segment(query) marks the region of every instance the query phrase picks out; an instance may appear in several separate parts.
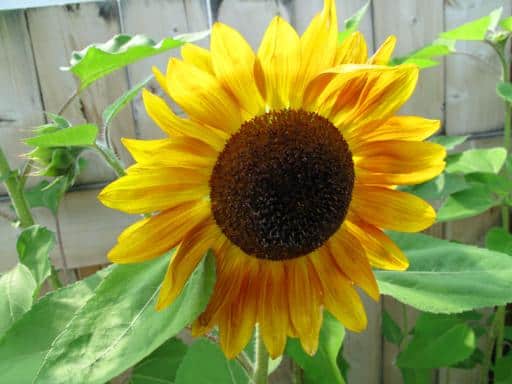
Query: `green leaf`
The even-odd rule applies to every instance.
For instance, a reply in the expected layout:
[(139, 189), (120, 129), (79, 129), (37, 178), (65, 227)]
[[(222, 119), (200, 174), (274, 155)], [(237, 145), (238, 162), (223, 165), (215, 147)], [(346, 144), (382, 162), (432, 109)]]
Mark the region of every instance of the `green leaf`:
[(504, 100), (511, 104), (512, 101), (512, 83), (508, 82), (499, 82), (496, 87), (497, 94)]
[(489, 230), (486, 235), (485, 240), (485, 244), (486, 248), (506, 254), (512, 256), (512, 235), (508, 231), (503, 228), (499, 227), (494, 227)]
[(481, 41), (485, 40), (487, 32), (495, 29), (498, 22), (501, 16), (502, 8), (498, 8), (490, 13), (489, 15), (472, 21), (462, 25), (454, 29), (441, 33), (440, 37), (445, 39), (456, 40)]
[[(472, 369), (483, 362), (484, 360), (484, 354), (481, 349), (480, 350), (477, 346), (469, 357), (461, 361), (451, 365), (451, 367), (455, 368), (464, 369)], [(473, 330), (475, 333), (475, 335), (478, 339), (479, 335), (475, 332), (474, 328)], [(487, 334), (487, 329), (484, 329), (484, 332), (481, 334)]]
[(492, 195), (488, 187), (481, 185), (476, 185), (469, 189), (468, 189), (451, 194), (437, 212), (437, 221), (441, 222), (464, 219), (478, 215), (493, 207), (500, 205), (501, 201)]
[(404, 368), (425, 369), (449, 366), (456, 363), (464, 360), (472, 354), (476, 346), (475, 342), (476, 338), (472, 329), (461, 321), (454, 317), (444, 315), (422, 314), (417, 321), (414, 330), (414, 335), (405, 348), (397, 358), (397, 365)]
[(249, 381), (247, 375), (236, 360), (228, 360), (224, 355), (219, 346), (208, 340), (203, 339), (199, 339), (190, 346), (176, 374), (175, 384), (210, 384), (214, 383), (231, 384), (245, 384)]
[(507, 154), (505, 148), (497, 147), (496, 148), (484, 149), (472, 149), (460, 153), (448, 155), (446, 159), (446, 173), (460, 173), (464, 174), (478, 172), (492, 173), (497, 174), (504, 165)]
[(499, 26), (504, 29), (508, 31), (512, 31), (512, 16), (510, 16), (508, 17), (503, 19), (499, 22)]
[(176, 48), (188, 42), (192, 42), (202, 39), (208, 35), (209, 31), (181, 35), (174, 38), (165, 38), (157, 43), (151, 39), (143, 35), (132, 35), (123, 34), (117, 35), (105, 43), (99, 44), (93, 44), (80, 51), (73, 52), (69, 67), (63, 67), (62, 70), (70, 71), (80, 79), (80, 89), (84, 89), (95, 81), (110, 73), (137, 61), (162, 53), (171, 49)]
[(29, 310), (33, 302), (33, 295), (37, 287), (36, 283), (29, 269), (24, 264), (18, 264), (12, 269), (0, 276), (0, 335), (1, 337), (25, 312)]
[(152, 75), (137, 84), (117, 99), (110, 105), (104, 110), (102, 117), (104, 126), (109, 127), (111, 122), (115, 117), (132, 99), (138, 95), (141, 90), (153, 77)]
[(341, 42), (346, 38), (352, 33), (358, 30), (360, 24), (370, 5), (370, 1), (369, 1), (364, 5), (353, 15), (349, 18), (344, 21), (344, 25), (345, 29), (339, 33), (338, 37), (338, 41)]
[(209, 251), (189, 279), (181, 294), (171, 306), (161, 311), (156, 311), (155, 306), (161, 282), (165, 274), (169, 261), (168, 255), (149, 262), (129, 265), (117, 265), (96, 290), (93, 297), (78, 311), (65, 329), (54, 342), (43, 363), (35, 380), (39, 382), (69, 383), (69, 373), (73, 373), (73, 383), (104, 383), (134, 365), (180, 331), (194, 320), (205, 308), (213, 288), (215, 277), (215, 263), (213, 254)]
[(401, 368), (400, 370), (405, 384), (432, 384), (432, 370), (428, 369), (417, 369)]
[(410, 267), (405, 271), (375, 271), (381, 292), (391, 296), (404, 303), (424, 311), (438, 313), (457, 313), (474, 309), (499, 305), (512, 301), (512, 258), (505, 254), (473, 246), (454, 243), (420, 234), (404, 234), (390, 233), (390, 235), (404, 252), (410, 261)]
[(508, 354), (508, 355), (497, 360), (495, 364), (494, 371), (495, 376), (494, 383), (497, 384), (512, 384), (512, 354)]
[(54, 132), (42, 134), (31, 138), (25, 139), (25, 143), (30, 146), (47, 148), (48, 147), (86, 146), (90, 146), (95, 143), (98, 133), (98, 127), (92, 124), (84, 124), (82, 125), (78, 125), (63, 129)]
[(485, 186), (488, 191), (501, 195), (508, 195), (512, 189), (512, 180), (492, 173), (475, 172), (477, 173), (466, 174), (465, 179), (469, 184), (474, 185), (478, 185)]
[(65, 191), (66, 185), (65, 179), (62, 178), (50, 184), (48, 181), (44, 180), (33, 187), (25, 191), (25, 195), (31, 208), (42, 207), (48, 208), (55, 216), (58, 212), (58, 208), (62, 197)]
[(420, 68), (427, 68), (435, 66), (439, 64), (439, 62), (432, 59), (448, 55), (454, 52), (454, 44), (449, 41), (438, 40), (429, 45), (427, 45), (404, 56), (393, 58), (389, 64), (393, 66), (406, 63), (415, 64)]
[(101, 271), (79, 282), (51, 292), (42, 298), (12, 326), (0, 340), (0, 372), (2, 372), (2, 380), (8, 383), (32, 383), (38, 370), (41, 365), (53, 342), (64, 329), (79, 309), (89, 300), (102, 277), (107, 271)]
[(391, 317), (388, 312), (384, 310), (382, 320), (382, 332), (385, 339), (389, 342), (398, 346), (402, 341), (404, 336), (401, 329)]
[(450, 150), (461, 144), (465, 142), (469, 136), (451, 136), (439, 135), (431, 138), (430, 139), (431, 142), (437, 143), (443, 146), (448, 150)]
[(337, 356), (342, 344), (345, 333), (344, 327), (330, 314), (324, 310), (324, 319), (320, 335), (318, 351), (315, 355), (311, 356), (305, 353), (297, 339), (289, 339), (286, 349), (286, 355), (290, 356), (304, 371), (304, 384), (333, 384), (338, 383), (343, 384), (345, 383), (337, 364)]
[(172, 338), (136, 365), (132, 371), (130, 384), (145, 384), (168, 383), (174, 383), (177, 371), (187, 351), (188, 348), (180, 339)]
[(16, 246), (20, 262), (28, 268), (32, 274), (38, 287), (40, 287), (42, 284), (51, 273), (51, 267), (49, 255), (55, 243), (55, 236), (51, 231), (44, 227), (38, 225), (34, 225), (23, 230), (17, 240)]
[(434, 179), (422, 184), (402, 188), (402, 190), (412, 193), (426, 200), (432, 201), (445, 199), (451, 194), (469, 188), (470, 186), (462, 175), (442, 173)]

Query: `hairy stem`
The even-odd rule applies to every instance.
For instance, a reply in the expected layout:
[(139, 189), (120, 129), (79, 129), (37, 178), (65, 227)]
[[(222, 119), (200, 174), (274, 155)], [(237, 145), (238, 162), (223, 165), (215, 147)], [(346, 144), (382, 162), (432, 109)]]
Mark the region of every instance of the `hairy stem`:
[(256, 328), (256, 332), (255, 359), (255, 366), (253, 376), (253, 384), (267, 384), (268, 380), (268, 365), (269, 355), (263, 342), (262, 337), (258, 328)]
[(111, 150), (100, 144), (96, 143), (93, 147), (103, 158), (110, 166), (114, 171), (118, 177), (124, 176), (126, 174), (123, 165), (119, 159), (113, 154)]
[(57, 212), (54, 217), (55, 221), (57, 240), (60, 254), (62, 262), (62, 268), (64, 272), (64, 283), (67, 284), (70, 282), (69, 270), (68, 266), (67, 259), (64, 248), (62, 232), (60, 222), (59, 216), (58, 212)]

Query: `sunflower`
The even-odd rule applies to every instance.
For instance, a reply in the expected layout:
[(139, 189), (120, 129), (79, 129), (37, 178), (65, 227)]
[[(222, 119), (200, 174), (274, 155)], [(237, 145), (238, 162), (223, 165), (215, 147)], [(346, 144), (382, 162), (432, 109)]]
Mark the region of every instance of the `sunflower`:
[(157, 306), (158, 310), (171, 304), (209, 248), (215, 252), (217, 277), (213, 294), (206, 308), (193, 325), (193, 334), (201, 335), (218, 326), (221, 347), (228, 357), (236, 356), (250, 340), (256, 323), (271, 357), (282, 355), (288, 336), (299, 338), (306, 353), (316, 353), (324, 308), (353, 332), (365, 329), (367, 320), (356, 286), (377, 301), (380, 293), (371, 267), (400, 271), (408, 267), (407, 259), (383, 230), (414, 232), (425, 229), (435, 222), (435, 211), (424, 200), (397, 189), (399, 185), (415, 184), (431, 179), (444, 169), (445, 150), (437, 144), (422, 141), (439, 129), (439, 121), (395, 114), (415, 90), (419, 69), (413, 65), (387, 66), (396, 40), (392, 36), (369, 58), (364, 38), (357, 31), (339, 44), (334, 0), (326, 0), (322, 12), (316, 15), (302, 37), (282, 18), (274, 17), (264, 35), (256, 54), (237, 31), (219, 22), (212, 27), (210, 51), (188, 43), (182, 47), (182, 60), (170, 58), (166, 75), (154, 68), (155, 77), (167, 95), (179, 105), (188, 117), (178, 117), (162, 98), (144, 90), (143, 98), (147, 112), (168, 137), (156, 140), (123, 139), (135, 162), (124, 176), (107, 186), (99, 196), (104, 205), (132, 214), (152, 213), (123, 231), (107, 257), (114, 263), (134, 263), (153, 259), (176, 247), (160, 290)]

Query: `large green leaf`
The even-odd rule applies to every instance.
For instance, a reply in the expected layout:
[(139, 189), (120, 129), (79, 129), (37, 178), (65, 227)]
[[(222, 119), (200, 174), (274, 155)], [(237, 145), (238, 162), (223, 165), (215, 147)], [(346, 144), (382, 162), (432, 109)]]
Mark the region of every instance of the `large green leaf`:
[(498, 8), (492, 12), (487, 16), (477, 19), (453, 29), (440, 34), (440, 38), (455, 40), (469, 40), (480, 41), (484, 40), (488, 31), (494, 30), (501, 16), (502, 8)]
[(78, 125), (63, 129), (58, 130), (54, 132), (46, 133), (33, 137), (25, 139), (25, 143), (30, 146), (47, 148), (48, 147), (86, 146), (90, 146), (95, 143), (98, 133), (98, 127), (92, 124), (85, 124), (81, 125)]
[(42, 298), (12, 326), (0, 340), (0, 369), (2, 380), (8, 383), (32, 383), (38, 370), (41, 365), (53, 342), (64, 329), (71, 320), (76, 312), (89, 300), (105, 272), (102, 271), (74, 284), (52, 292)]
[(12, 269), (0, 276), (0, 336), (4, 334), (25, 312), (29, 310), (32, 305), (33, 299), (33, 295), (37, 287), (36, 282), (29, 269), (24, 264), (18, 264)]
[(16, 246), (20, 262), (26, 266), (29, 269), (33, 276), (37, 285), (40, 286), (51, 273), (51, 267), (49, 255), (55, 243), (55, 236), (51, 231), (44, 227), (38, 225), (34, 225), (23, 230), (17, 240)]
[(370, 5), (370, 1), (369, 1), (364, 5), (353, 15), (344, 21), (344, 25), (345, 29), (339, 33), (338, 38), (339, 42), (342, 42), (346, 38), (352, 33), (358, 30), (360, 24)]
[(406, 347), (399, 355), (397, 359), (397, 363), (398, 367), (419, 369), (436, 368), (449, 366), (466, 359), (472, 354), (476, 347), (476, 340), (474, 332), (470, 327), (460, 320), (453, 316), (445, 315), (423, 314), (417, 320), (414, 330), (414, 335)]
[(323, 324), (321, 329), (318, 350), (315, 355), (311, 356), (305, 353), (297, 339), (289, 339), (286, 349), (286, 355), (290, 356), (304, 371), (304, 380), (305, 384), (344, 384), (345, 382), (338, 367), (337, 360), (337, 356), (343, 341), (345, 333), (344, 327), (331, 315), (325, 310)]
[(133, 98), (137, 96), (141, 90), (153, 77), (152, 75), (137, 84), (118, 98), (110, 105), (105, 109), (102, 115), (103, 125), (106, 127), (110, 126), (111, 122), (115, 117)]
[(492, 173), (497, 174), (503, 166), (505, 162), (507, 154), (505, 148), (497, 147), (498, 148), (482, 149), (473, 149), (447, 156), (446, 161), (446, 172), (451, 173), (460, 173), (464, 174), (478, 172)]
[(182, 341), (176, 338), (172, 338), (165, 343), (160, 347), (135, 366), (132, 371), (130, 384), (146, 384), (169, 383), (174, 383), (178, 367), (180, 366), (188, 348)]
[(466, 181), (463, 175), (442, 173), (436, 178), (424, 183), (412, 186), (408, 186), (401, 189), (414, 194), (422, 198), (431, 201), (446, 199), (451, 194), (469, 188), (470, 186)]
[(477, 247), (455, 243), (421, 234), (404, 234), (390, 233), (391, 236), (405, 253), (411, 263), (407, 271), (375, 271), (381, 292), (391, 296), (404, 303), (424, 311), (438, 313), (456, 313), (473, 309), (503, 304), (512, 301), (512, 258), (505, 254)]
[(117, 35), (105, 43), (99, 44), (93, 44), (80, 51), (73, 52), (69, 67), (60, 68), (63, 70), (69, 70), (80, 79), (80, 88), (84, 89), (92, 83), (102, 77), (129, 64), (180, 46), (187, 42), (195, 41), (203, 38), (207, 36), (209, 31), (189, 34), (178, 36), (174, 38), (165, 38), (157, 43), (148, 37), (141, 35), (135, 35), (133, 36), (125, 34)]
[(208, 253), (191, 276), (181, 294), (171, 306), (161, 311), (155, 311), (156, 300), (169, 260), (168, 255), (146, 263), (118, 266), (107, 276), (96, 290), (93, 297), (79, 310), (65, 329), (54, 342), (37, 375), (35, 381), (57, 383), (103, 383), (134, 365), (188, 325), (204, 310), (212, 290), (215, 278), (215, 263), (213, 254)]
[(193, 343), (189, 348), (176, 374), (175, 384), (211, 384), (215, 383), (230, 384), (246, 384), (248, 381), (248, 376), (236, 360), (228, 360), (224, 355), (219, 346), (208, 340), (200, 339)]
[(488, 249), (504, 253), (512, 256), (512, 235), (508, 231), (503, 228), (499, 227), (495, 227), (490, 229), (487, 233), (485, 239), (485, 245)]
[(493, 207), (500, 205), (501, 201), (493, 195), (488, 187), (483, 185), (476, 185), (472, 187), (452, 194), (448, 198), (440, 208), (437, 214), (437, 221), (442, 222), (454, 220), (458, 220), (475, 216), (484, 212)]

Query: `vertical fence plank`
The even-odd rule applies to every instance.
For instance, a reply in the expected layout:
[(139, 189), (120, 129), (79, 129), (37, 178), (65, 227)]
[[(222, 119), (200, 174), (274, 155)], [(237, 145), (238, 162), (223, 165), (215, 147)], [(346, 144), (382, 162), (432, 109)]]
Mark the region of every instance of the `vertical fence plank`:
[[(120, 32), (119, 25), (117, 4), (115, 0), (31, 9), (26, 11), (34, 50), (35, 59), (39, 75), (44, 106), (47, 111), (56, 112), (78, 86), (78, 81), (71, 73), (59, 71), (59, 67), (68, 65), (72, 51), (82, 49), (89, 44), (106, 41)], [(101, 128), (103, 110), (118, 97), (127, 90), (126, 72), (121, 69), (98, 81), (85, 90), (69, 106), (63, 114), (75, 124), (89, 122), (98, 124)], [(85, 158), (90, 162), (78, 181), (84, 183), (103, 181), (113, 177), (113, 173), (96, 154), (88, 153)], [(124, 136), (133, 136), (134, 128), (133, 120), (129, 110), (124, 110), (118, 116), (112, 127), (113, 144), (124, 160), (129, 159), (127, 152), (122, 149), (118, 139)]]
[[(204, 30), (208, 29), (207, 12), (203, 1), (175, 0), (168, 1), (162, 0), (143, 1), (137, 0), (121, 0), (121, 12), (123, 32), (134, 34), (144, 34), (158, 42), (162, 38), (189, 32)], [(128, 66), (128, 75), (132, 86), (152, 74), (151, 67), (155, 66), (165, 73), (168, 61), (170, 56), (179, 57), (179, 49)], [(156, 138), (165, 136), (162, 132), (147, 115), (140, 96), (133, 101), (134, 116), (137, 126), (137, 136), (144, 138)], [(154, 79), (146, 86), (151, 91), (163, 97), (163, 92)]]
[[(30, 38), (27, 28), (24, 10), (0, 12), (0, 71), (0, 101), (0, 132), (2, 139), (1, 146), (7, 155), (12, 167), (19, 167), (23, 162), (20, 154), (28, 152), (29, 148), (22, 143), (22, 139), (30, 135), (30, 128), (39, 125), (44, 122), (37, 75), (35, 67)], [(2, 184), (0, 191), (2, 195), (6, 192)]]
[[(373, 3), (373, 21), (375, 42), (376, 46), (382, 43), (388, 36), (393, 34), (397, 36), (397, 45), (394, 56), (400, 56), (408, 53), (432, 42), (443, 29), (443, 0), (438, 0), (430, 2), (405, 0), (396, 1), (390, 0), (381, 0)], [(418, 84), (413, 96), (402, 109), (399, 113), (425, 116), (431, 118), (444, 119), (444, 64), (421, 72)], [(383, 340), (383, 384), (394, 384), (402, 382), (401, 375), (394, 362), (399, 349)], [(398, 324), (402, 324), (403, 305), (386, 296), (383, 301), (383, 307)], [(413, 325), (419, 313), (413, 309), (407, 308), (409, 324)], [(442, 225), (432, 230), (434, 235), (442, 236)]]

